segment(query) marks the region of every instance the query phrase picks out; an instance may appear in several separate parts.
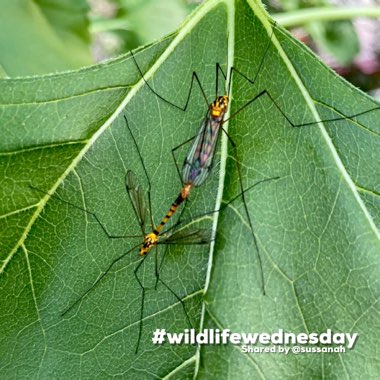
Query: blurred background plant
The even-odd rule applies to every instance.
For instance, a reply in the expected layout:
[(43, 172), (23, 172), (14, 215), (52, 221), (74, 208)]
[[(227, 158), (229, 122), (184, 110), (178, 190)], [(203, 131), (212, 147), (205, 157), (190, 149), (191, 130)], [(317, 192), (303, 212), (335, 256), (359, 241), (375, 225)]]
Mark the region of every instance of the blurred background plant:
[(282, 25), (289, 29), (295, 36), (306, 44), (322, 58), (326, 63), (352, 83), (375, 96), (379, 97), (380, 79), (380, 0), (264, 0), (272, 16)]
[[(201, 1), (193, 0), (23, 0), (16, 2), (8, 1), (3, 7), (0, 16), (0, 76), (10, 77), (41, 74), (78, 68), (114, 57), (159, 38), (175, 30), (185, 18)], [(268, 10), (275, 19), (321, 56), (324, 61), (340, 74), (359, 87), (375, 96), (380, 97), (380, 0), (264, 0)]]

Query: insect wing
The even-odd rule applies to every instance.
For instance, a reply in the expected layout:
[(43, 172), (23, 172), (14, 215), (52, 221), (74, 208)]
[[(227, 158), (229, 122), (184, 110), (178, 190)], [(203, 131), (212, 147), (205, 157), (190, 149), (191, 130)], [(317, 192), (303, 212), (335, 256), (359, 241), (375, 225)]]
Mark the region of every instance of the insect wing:
[(220, 130), (220, 123), (210, 118), (210, 111), (208, 111), (203, 121), (198, 133), (193, 142), (189, 152), (185, 160), (182, 172), (182, 177), (183, 183), (190, 183), (196, 186), (202, 185), (209, 175), (212, 164)]
[(159, 244), (165, 244), (192, 245), (196, 245), (209, 244), (213, 240), (212, 235), (212, 230), (208, 229), (200, 229), (190, 230), (179, 230), (175, 232), (159, 242)]
[(140, 226), (143, 228), (145, 224), (146, 216), (146, 210), (143, 193), (135, 175), (132, 171), (128, 170), (126, 176), (126, 189), (130, 198), (132, 205)]

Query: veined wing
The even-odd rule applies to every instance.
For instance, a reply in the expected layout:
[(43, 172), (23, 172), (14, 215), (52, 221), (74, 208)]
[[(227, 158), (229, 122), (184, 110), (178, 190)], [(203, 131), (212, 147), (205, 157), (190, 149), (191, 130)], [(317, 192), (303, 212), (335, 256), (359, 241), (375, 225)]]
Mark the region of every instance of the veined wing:
[(201, 186), (207, 178), (210, 172), (213, 163), (214, 155), (217, 144), (220, 131), (220, 122), (213, 120), (210, 116), (210, 109), (203, 120), (198, 133), (193, 142), (188, 154), (185, 159), (184, 165), (182, 171), (182, 181), (186, 184), (192, 184), (195, 186)]
[(201, 229), (182, 229), (175, 232), (167, 236), (163, 235), (158, 244), (171, 244), (176, 245), (174, 244), (183, 245), (199, 245), (208, 244), (213, 240), (212, 233), (212, 229)]
[(144, 196), (140, 186), (137, 180), (137, 178), (133, 171), (127, 170), (125, 182), (126, 184), (126, 189), (139, 224), (143, 235), (145, 235), (145, 227), (146, 213), (147, 211), (144, 200)]

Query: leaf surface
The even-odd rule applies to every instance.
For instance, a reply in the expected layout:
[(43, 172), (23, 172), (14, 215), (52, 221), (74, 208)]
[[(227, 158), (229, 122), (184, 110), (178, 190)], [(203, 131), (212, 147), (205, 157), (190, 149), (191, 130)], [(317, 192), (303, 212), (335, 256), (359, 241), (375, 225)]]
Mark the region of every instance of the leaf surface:
[[(257, 255), (240, 198), (222, 211), (202, 220), (199, 225), (214, 229), (217, 238), (212, 246), (170, 246), (161, 270), (161, 278), (183, 300), (194, 327), (227, 328), (237, 332), (322, 332), (327, 329), (360, 334), (356, 348), (343, 354), (284, 355), (262, 354), (243, 354), (238, 346), (231, 346), (151, 345), (152, 332), (159, 327), (175, 333), (189, 327), (180, 302), (161, 282), (155, 291), (154, 253), (147, 258), (139, 273), (142, 282), (151, 289), (146, 292), (142, 337), (139, 353), (135, 355), (141, 306), (141, 290), (133, 273), (140, 260), (136, 252), (127, 255), (71, 312), (61, 315), (96, 279), (112, 261), (139, 243), (141, 239), (109, 240), (92, 216), (31, 188), (30, 184), (95, 213), (107, 229), (116, 235), (141, 233), (125, 190), (125, 172), (132, 169), (145, 190), (149, 184), (123, 118), (126, 114), (149, 175), (154, 223), (158, 224), (179, 192), (181, 186), (170, 151), (194, 135), (207, 109), (199, 88), (195, 87), (186, 113), (160, 100), (143, 82), (130, 55), (84, 70), (42, 77), (0, 81), (2, 128), (0, 143), (1, 176), (0, 269), (1, 308), (0, 369), (6, 378), (90, 378), (99, 377), (152, 378), (156, 377), (191, 378), (195, 372), (200, 378), (223, 377), (253, 378), (304, 377), (373, 378), (379, 370), (375, 353), (378, 342), (379, 248), (379, 186), (376, 170), (379, 166), (379, 113), (375, 102), (335, 76), (307, 50), (276, 26), (274, 31), (261, 7), (253, 1), (206, 1), (174, 34), (134, 54), (149, 83), (163, 96), (181, 105), (185, 102), (193, 70), (197, 72), (210, 102), (215, 95), (215, 62), (226, 68), (227, 60), (248, 77), (256, 80), (254, 86), (238, 75), (233, 76), (231, 115), (265, 88), (294, 125), (372, 111), (353, 118), (293, 128), (267, 95), (261, 97), (229, 121), (228, 131), (236, 145), (245, 188), (265, 178), (281, 177), (258, 185), (245, 194), (263, 262), (266, 296), (262, 294)], [(202, 187), (194, 190), (182, 219), (186, 220), (217, 208), (240, 192), (233, 150), (224, 135), (212, 175)], [(187, 147), (179, 151), (180, 164)], [(158, 254), (161, 258), (166, 248), (159, 246)], [(258, 68), (266, 50), (264, 64)]]

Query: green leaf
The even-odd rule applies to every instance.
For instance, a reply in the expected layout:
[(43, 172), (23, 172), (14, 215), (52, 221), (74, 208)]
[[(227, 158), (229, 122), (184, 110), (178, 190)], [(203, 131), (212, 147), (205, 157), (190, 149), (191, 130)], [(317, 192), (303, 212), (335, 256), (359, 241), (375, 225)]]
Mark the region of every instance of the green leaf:
[(92, 63), (89, 46), (88, 22), (87, 17), (88, 7), (85, 0), (58, 0), (48, 0), (24, 1), (7, 1), (0, 14), (0, 45), (1, 55), (0, 64), (9, 76), (35, 75), (70, 69), (78, 68)]
[[(266, 295), (262, 294), (257, 255), (240, 198), (221, 212), (201, 221), (201, 225), (214, 228), (217, 240), (210, 246), (171, 246), (160, 273), (162, 279), (184, 302), (193, 327), (226, 328), (236, 332), (323, 332), (327, 330), (360, 334), (357, 345), (343, 354), (284, 355), (276, 354), (243, 354), (238, 346), (152, 345), (152, 333), (157, 327), (178, 333), (189, 327), (180, 302), (161, 282), (155, 291), (154, 254), (147, 256), (139, 276), (147, 287), (140, 351), (135, 355), (141, 306), (141, 290), (133, 272), (141, 259), (133, 252), (117, 263), (106, 277), (71, 311), (61, 316), (115, 259), (130, 249), (141, 240), (109, 240), (93, 217), (52, 197), (30, 188), (30, 184), (94, 212), (112, 234), (139, 234), (139, 228), (125, 190), (125, 173), (129, 168), (135, 172), (144, 190), (148, 182), (122, 115), (126, 115), (149, 173), (154, 223), (158, 224), (179, 192), (180, 184), (170, 150), (195, 134), (206, 109), (200, 90), (195, 86), (187, 112), (182, 112), (157, 98), (144, 83), (130, 55), (84, 70), (42, 77), (0, 81), (2, 127), (0, 143), (1, 176), (0, 247), (0, 323), (0, 367), (3, 378), (162, 378), (191, 378), (196, 373), (199, 378), (298, 378), (375, 378), (380, 369), (375, 353), (378, 349), (379, 247), (379, 187), (376, 171), (379, 166), (378, 104), (333, 74), (289, 34), (276, 27), (271, 40), (272, 26), (262, 8), (253, 1), (209, 1), (203, 4), (176, 33), (134, 54), (149, 83), (163, 96), (181, 105), (185, 102), (193, 70), (197, 72), (210, 101), (215, 95), (215, 62), (226, 68), (227, 56), (238, 70), (253, 79), (258, 71), (254, 86), (238, 75), (233, 76), (231, 114), (265, 88), (295, 125), (336, 118), (372, 110), (354, 118), (293, 128), (267, 95), (262, 97), (230, 120), (228, 131), (237, 146), (245, 188), (265, 178), (281, 177), (258, 185), (245, 194), (263, 260)], [(233, 149), (224, 135), (214, 169), (208, 181), (193, 192), (183, 216), (184, 220), (214, 209), (240, 192)], [(186, 146), (179, 153), (180, 164), (186, 152)], [(257, 71), (269, 43), (263, 66)], [(166, 249), (159, 247), (160, 258)]]

